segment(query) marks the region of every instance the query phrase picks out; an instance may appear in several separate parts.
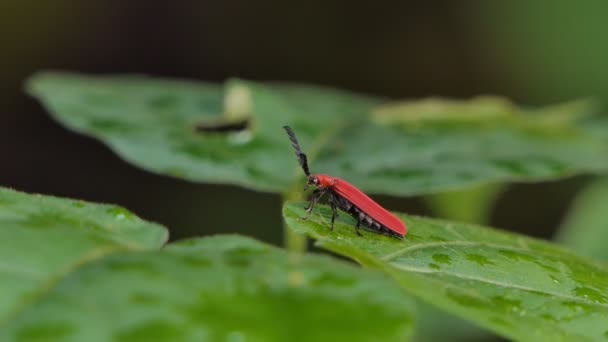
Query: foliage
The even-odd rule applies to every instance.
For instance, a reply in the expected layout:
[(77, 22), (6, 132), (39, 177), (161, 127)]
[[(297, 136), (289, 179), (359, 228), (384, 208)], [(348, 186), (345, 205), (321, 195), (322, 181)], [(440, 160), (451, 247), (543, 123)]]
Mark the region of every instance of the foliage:
[[(337, 339), (344, 338), (355, 341), (382, 340), (402, 340), (411, 335), (414, 319), (412, 301), (393, 284), (377, 273), (358, 270), (352, 266), (328, 257), (289, 255), (284, 251), (251, 239), (237, 236), (220, 236), (182, 241), (157, 249), (166, 239), (166, 231), (158, 225), (143, 222), (128, 211), (117, 207), (25, 194), (0, 188), (0, 233), (3, 237), (1, 278), (0, 340), (36, 341), (45, 340), (78, 341), (166, 341), (211, 340), (284, 341), (295, 335), (304, 340)], [(368, 315), (381, 316), (382, 320), (370, 320)], [(307, 328), (311, 326), (324, 326), (323, 330)]]
[[(167, 229), (144, 221), (120, 207), (22, 193), (0, 187), (0, 339), (26, 341), (48, 340), (72, 341), (225, 340), (236, 341), (333, 340), (422, 340), (443, 337), (469, 339), (478, 333), (462, 320), (515, 340), (604, 340), (608, 334), (608, 272), (606, 265), (544, 241), (471, 224), (486, 221), (494, 200), (508, 182), (548, 180), (583, 173), (605, 173), (608, 168), (606, 121), (588, 101), (578, 101), (540, 108), (521, 107), (501, 97), (483, 96), (464, 101), (434, 98), (399, 102), (322, 87), (229, 80), (223, 87), (211, 84), (130, 76), (96, 77), (62, 73), (40, 73), (29, 80), (27, 88), (60, 123), (77, 132), (97, 138), (133, 165), (161, 174), (197, 182), (234, 184), (256, 190), (283, 194), (284, 199), (299, 199), (302, 175), (281, 126), (292, 125), (309, 159), (311, 170), (343, 177), (367, 192), (402, 196), (422, 194), (441, 220), (398, 214), (408, 225), (409, 233), (403, 241), (369, 232), (360, 238), (353, 233), (353, 219), (341, 214), (333, 231), (328, 230), (330, 210), (322, 206), (305, 222), (302, 202), (287, 202), (283, 211), (288, 230), (313, 237), (319, 246), (358, 262), (361, 268), (329, 256), (293, 253), (298, 244), (291, 238), (287, 251), (241, 236), (220, 236), (188, 240), (166, 245)], [(560, 237), (562, 242), (585, 254), (602, 258), (601, 241), (604, 214), (599, 203), (606, 197), (603, 183), (582, 194)], [(224, 125), (245, 128), (226, 132), (208, 129)]]
[(366, 266), (384, 271), (391, 276), (410, 293), (448, 311), (459, 315), (515, 340), (596, 340), (606, 337), (608, 316), (608, 269), (596, 262), (584, 258), (546, 242), (493, 229), (466, 224), (404, 215), (399, 215), (411, 228), (404, 241), (368, 232), (362, 239), (354, 235), (352, 218), (338, 220), (333, 232), (327, 228), (331, 212), (327, 207), (318, 210), (319, 214), (304, 221), (300, 219), (305, 213), (302, 202), (285, 205), (284, 214), (289, 226), (314, 238), (319, 246), (351, 258)]
[[(137, 76), (98, 77), (45, 73), (33, 77), (28, 84), (29, 92), (39, 98), (57, 120), (71, 129), (100, 139), (131, 163), (155, 172), (193, 181), (236, 184), (257, 190), (284, 193), (301, 174), (291, 156), (290, 147), (281, 129), (285, 125), (292, 126), (311, 162), (312, 171), (339, 175), (368, 192), (398, 195), (418, 195), (457, 189), (481, 183), (513, 181), (535, 181), (566, 176), (583, 172), (602, 172), (608, 169), (608, 158), (598, 158), (606, 149), (606, 141), (587, 134), (574, 125), (595, 111), (588, 102), (576, 102), (534, 110), (521, 109), (502, 98), (484, 98), (463, 102), (432, 99), (419, 102), (389, 103), (384, 99), (358, 95), (337, 90), (296, 85), (281, 85), (232, 80), (223, 89), (215, 85), (178, 81), (155, 80)], [(231, 134), (200, 133), (195, 130), (197, 124), (239, 120), (250, 119), (250, 130)]]
[(608, 248), (606, 248), (606, 241), (608, 241), (608, 211), (606, 207), (608, 203), (608, 179), (602, 179), (593, 182), (586, 187), (576, 199), (568, 216), (560, 228), (556, 240), (581, 254), (596, 258), (603, 261), (608, 261)]

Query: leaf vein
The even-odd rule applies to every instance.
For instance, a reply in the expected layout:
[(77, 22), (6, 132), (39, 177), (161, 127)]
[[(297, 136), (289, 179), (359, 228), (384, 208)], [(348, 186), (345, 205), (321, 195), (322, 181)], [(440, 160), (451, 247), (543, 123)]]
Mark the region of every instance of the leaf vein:
[(563, 293), (559, 293), (551, 291), (541, 291), (530, 287), (509, 283), (505, 283), (500, 281), (478, 277), (472, 276), (466, 276), (462, 274), (437, 270), (426, 269), (390, 263), (392, 266), (403, 271), (428, 274), (437, 274), (450, 276), (464, 280), (481, 282), (492, 285), (506, 288), (510, 288), (531, 293), (554, 296), (555, 297), (572, 301), (584, 304), (597, 306), (608, 309), (608, 304), (604, 303), (592, 302), (585, 301), (578, 297), (568, 295)]
[(473, 247), (476, 246), (483, 246), (498, 249), (529, 252), (530, 250), (525, 248), (502, 245), (493, 244), (489, 243), (468, 241), (442, 241), (438, 242), (423, 243), (403, 248), (379, 258), (384, 261), (389, 261), (394, 259), (402, 255), (415, 251), (429, 248), (440, 247), (461, 246)]

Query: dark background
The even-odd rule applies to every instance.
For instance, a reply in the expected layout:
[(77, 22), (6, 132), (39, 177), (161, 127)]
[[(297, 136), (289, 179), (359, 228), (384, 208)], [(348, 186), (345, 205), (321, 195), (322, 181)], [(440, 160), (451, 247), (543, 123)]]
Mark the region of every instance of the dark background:
[[(525, 105), (544, 105), (581, 96), (608, 98), (608, 49), (606, 40), (608, 3), (599, 1), (571, 6), (569, 1), (513, 1), (494, 3), (479, 1), (438, 2), (380, 1), (359, 5), (354, 2), (322, 1), (294, 2), (234, 0), (230, 1), (138, 1), (100, 0), (0, 1), (0, 185), (21, 190), (123, 205), (144, 218), (169, 225), (173, 238), (222, 232), (239, 232), (276, 243), (281, 243), (280, 197), (229, 186), (203, 185), (153, 175), (126, 164), (98, 141), (69, 132), (51, 119), (37, 102), (23, 94), (23, 81), (38, 70), (55, 69), (93, 73), (144, 73), (156, 76), (220, 82), (230, 77), (301, 82), (326, 85), (397, 98), (414, 98), (434, 95), (463, 98), (483, 93), (505, 95)], [(512, 186), (499, 198), (491, 224), (533, 235), (548, 237), (563, 216), (571, 200), (585, 179), (581, 177), (564, 181)], [(379, 201), (389, 207), (405, 207), (414, 213), (431, 214), (420, 202), (379, 196)]]

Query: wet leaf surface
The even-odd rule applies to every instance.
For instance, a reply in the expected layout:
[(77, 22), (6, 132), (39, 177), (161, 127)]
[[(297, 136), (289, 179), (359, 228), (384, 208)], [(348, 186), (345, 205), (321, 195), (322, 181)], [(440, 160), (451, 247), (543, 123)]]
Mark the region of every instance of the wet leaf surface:
[(172, 244), (160, 251), (114, 255), (90, 264), (67, 277), (43, 299), (32, 305), (0, 331), (0, 340), (111, 341), (332, 341), (338, 340), (357, 341), (407, 341), (412, 333), (414, 321), (413, 303), (393, 282), (383, 276), (328, 257), (318, 256), (289, 255), (279, 249), (248, 238), (233, 236), (218, 236), (209, 238), (188, 240)]
[(37, 195), (31, 195), (0, 187), (0, 325), (46, 294), (65, 275), (84, 264), (113, 253), (156, 249), (164, 244), (168, 236), (164, 227), (143, 221), (127, 210), (111, 205), (93, 204), (81, 201)]
[(408, 340), (414, 331), (414, 302), (386, 276), (329, 257), (306, 255), (289, 255), (285, 251), (251, 239), (237, 236), (223, 236), (182, 241), (161, 247), (167, 241), (167, 231), (164, 227), (144, 221), (121, 207), (22, 193), (0, 187), (0, 341), (159, 341), (210, 340), (283, 341), (293, 338), (304, 340), (339, 340), (368, 341), (374, 339), (393, 341)]
[(353, 259), (364, 265), (382, 270), (399, 282), (410, 293), (434, 305), (511, 339), (537, 341), (604, 340), (608, 330), (608, 271), (605, 266), (544, 241), (480, 226), (423, 218), (400, 214), (400, 218), (408, 223), (409, 232), (404, 241), (366, 231), (363, 237), (354, 235), (354, 220), (342, 213), (333, 232), (328, 229), (331, 211), (323, 205), (307, 222), (300, 219), (304, 214), (302, 203), (288, 203), (284, 208), (284, 217), (291, 228), (315, 239), (320, 246)]

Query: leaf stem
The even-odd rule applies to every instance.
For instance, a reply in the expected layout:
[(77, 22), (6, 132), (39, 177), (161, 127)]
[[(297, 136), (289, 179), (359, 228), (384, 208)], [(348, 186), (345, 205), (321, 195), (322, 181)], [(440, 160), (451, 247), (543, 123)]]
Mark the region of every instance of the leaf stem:
[[(284, 227), (284, 242), (285, 248), (289, 251), (299, 253), (304, 253), (307, 248), (307, 240), (306, 236), (299, 234), (288, 228), (286, 223), (284, 221), (283, 229)], [(285, 192), (282, 196), (284, 201), (300, 201), (304, 199), (303, 195), (303, 191), (294, 184), (294, 186), (291, 186), (289, 191)]]

